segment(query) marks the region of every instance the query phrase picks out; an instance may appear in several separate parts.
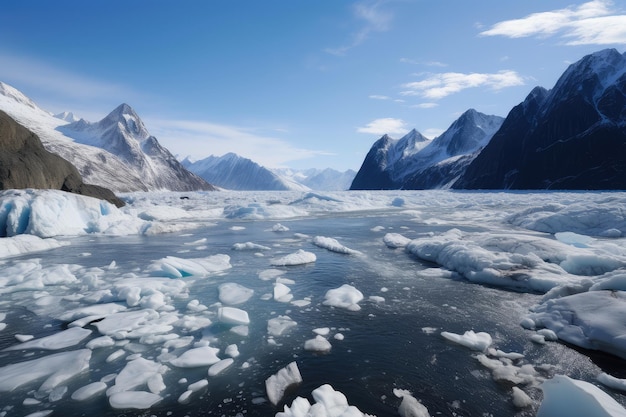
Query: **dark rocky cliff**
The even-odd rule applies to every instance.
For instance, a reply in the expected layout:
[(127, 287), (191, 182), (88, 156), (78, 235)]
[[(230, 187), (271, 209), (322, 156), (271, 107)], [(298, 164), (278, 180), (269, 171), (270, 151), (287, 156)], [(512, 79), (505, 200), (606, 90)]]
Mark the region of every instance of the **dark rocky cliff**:
[(20, 189), (24, 188), (45, 189), (56, 189), (106, 200), (120, 207), (125, 203), (111, 191), (103, 187), (83, 183), (82, 179), (77, 169), (66, 160), (45, 150), (39, 138), (35, 134), (19, 124), (4, 112), (0, 111), (0, 189)]

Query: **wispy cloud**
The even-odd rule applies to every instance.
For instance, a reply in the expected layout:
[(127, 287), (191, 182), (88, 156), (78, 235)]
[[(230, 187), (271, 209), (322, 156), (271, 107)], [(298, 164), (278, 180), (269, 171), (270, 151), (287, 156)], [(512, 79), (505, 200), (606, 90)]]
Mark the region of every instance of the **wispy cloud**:
[(437, 107), (438, 105), (437, 103), (429, 102), (423, 102), (425, 103), (421, 103), (414, 105), (410, 106), (414, 108), (428, 109)]
[(452, 72), (432, 74), (420, 81), (407, 83), (402, 86), (405, 90), (399, 94), (409, 96), (417, 96), (433, 100), (437, 100), (470, 88), (485, 87), (494, 90), (499, 90), (509, 87), (524, 85), (524, 80), (517, 72), (510, 70), (505, 70), (495, 73), (471, 73), (467, 74)]
[(365, 127), (361, 127), (357, 128), (357, 132), (370, 134), (377, 135), (389, 134), (390, 135), (402, 135), (408, 132), (406, 124), (402, 119), (392, 118), (380, 118), (372, 121), (368, 123)]
[(0, 80), (10, 80), (22, 88), (29, 87), (59, 96), (76, 100), (121, 99), (119, 98), (139, 95), (128, 86), (94, 79), (51, 65), (46, 62), (31, 58), (0, 52)]
[(369, 97), (370, 99), (381, 100), (389, 100), (392, 99), (388, 96), (382, 95), (370, 95)]
[(400, 62), (415, 65), (422, 65), (432, 67), (447, 67), (448, 65), (442, 62), (436, 61), (420, 61), (408, 58), (400, 58)]
[(346, 44), (339, 47), (326, 49), (324, 51), (333, 55), (342, 56), (349, 50), (360, 45), (364, 42), (375, 32), (383, 32), (388, 30), (393, 17), (389, 11), (381, 10), (379, 1), (368, 1), (356, 3), (353, 7), (353, 17), (359, 21), (360, 28), (351, 35), (350, 39)]
[(271, 168), (284, 166), (288, 162), (306, 159), (322, 155), (332, 155), (332, 153), (295, 147), (286, 140), (258, 133), (257, 129), (239, 127), (201, 121), (187, 120), (177, 120), (153, 118), (145, 118), (146, 125), (152, 134), (173, 153), (183, 157), (190, 156), (197, 160), (213, 155), (221, 156), (229, 152), (235, 152), (260, 164)]
[(535, 36), (542, 38), (557, 36), (565, 40), (565, 45), (598, 45), (621, 44), (626, 43), (626, 16), (613, 8), (613, 2), (606, 0), (594, 0), (580, 5), (544, 12), (534, 13), (519, 19), (508, 20), (497, 23), (479, 34), (483, 36), (503, 36), (511, 38), (518, 38)]

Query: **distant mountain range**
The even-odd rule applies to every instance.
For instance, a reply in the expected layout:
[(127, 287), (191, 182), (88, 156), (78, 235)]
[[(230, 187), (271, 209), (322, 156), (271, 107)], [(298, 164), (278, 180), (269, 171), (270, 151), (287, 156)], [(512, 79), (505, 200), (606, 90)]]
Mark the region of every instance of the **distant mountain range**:
[(220, 157), (216, 156), (210, 156), (199, 161), (193, 162), (187, 158), (181, 162), (187, 169), (209, 182), (221, 188), (235, 190), (293, 190), (297, 191), (318, 190), (348, 190), (356, 172), (350, 170), (343, 172), (330, 169), (321, 170), (313, 169), (298, 171), (287, 169), (268, 169), (251, 160), (232, 153), (228, 153)]
[(626, 189), (626, 56), (613, 49), (606, 49), (587, 56), (570, 66), (550, 91), (540, 87), (533, 89), (524, 102), (513, 108), (505, 119), (469, 110), (456, 120), (445, 133), (430, 142), (415, 130), (397, 141), (386, 135), (373, 144), (351, 186), (351, 189), (421, 189), (444, 188), (467, 189)]
[(150, 135), (139, 117), (130, 106), (123, 104), (119, 106), (103, 119), (95, 124), (84, 120), (72, 121), (76, 119), (71, 113), (65, 113), (55, 116), (41, 109), (31, 100), (16, 89), (6, 84), (0, 82), (0, 108), (20, 124), (36, 134), (47, 150), (64, 158), (77, 168), (85, 182), (108, 188), (116, 192), (159, 190), (184, 191), (199, 190), (215, 190), (213, 186), (184, 168), (169, 151), (161, 146), (155, 137)]
[(223, 189), (240, 190), (348, 190), (356, 172), (352, 171), (341, 172), (330, 169), (322, 170), (313, 169), (300, 171), (288, 170), (271, 170), (231, 152), (221, 157), (212, 156), (196, 162), (186, 159), (180, 162), (151, 135), (138, 115), (128, 104), (122, 104), (100, 121), (93, 123), (77, 118), (71, 111), (54, 115), (40, 108), (30, 99), (16, 89), (0, 81), (0, 108), (21, 125), (37, 134), (46, 149), (72, 163), (85, 181), (119, 192), (163, 190), (180, 191)]

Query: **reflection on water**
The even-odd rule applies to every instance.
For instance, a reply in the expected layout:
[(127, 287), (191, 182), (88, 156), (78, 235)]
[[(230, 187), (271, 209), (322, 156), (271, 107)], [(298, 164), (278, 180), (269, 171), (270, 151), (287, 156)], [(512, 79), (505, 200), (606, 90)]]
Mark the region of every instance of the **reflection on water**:
[[(188, 384), (207, 377), (205, 368), (171, 370), (163, 376), (167, 387), (164, 402), (141, 415), (223, 415), (268, 416), (278, 411), (273, 406), (258, 401), (265, 396), (264, 380), (295, 359), (305, 381), (285, 399), (289, 403), (298, 395), (309, 398), (312, 390), (327, 382), (345, 394), (349, 402), (364, 412), (381, 416), (395, 415), (400, 401), (393, 396), (393, 388), (409, 389), (434, 415), (484, 416), (535, 415), (536, 408), (520, 412), (512, 406), (510, 386), (495, 382), (469, 349), (448, 342), (438, 334), (442, 331), (461, 333), (471, 329), (491, 333), (496, 348), (525, 354), (524, 364), (546, 365), (541, 372), (547, 377), (560, 372), (576, 378), (593, 381), (601, 366), (610, 369), (623, 368), (623, 361), (606, 355), (587, 356), (562, 344), (535, 345), (529, 339), (530, 333), (519, 326), (520, 318), (540, 299), (538, 295), (517, 293), (472, 284), (433, 272), (432, 265), (422, 264), (401, 250), (388, 249), (382, 242), (383, 233), (393, 231), (412, 238), (431, 231), (434, 227), (410, 222), (410, 216), (398, 214), (392, 216), (321, 218), (281, 222), (291, 230), (284, 232), (271, 232), (272, 222), (225, 222), (187, 234), (115, 238), (90, 236), (71, 239), (73, 245), (37, 255), (43, 264), (68, 263), (91, 267), (104, 267), (115, 261), (118, 273), (141, 273), (151, 261), (168, 256), (198, 258), (221, 253), (231, 256), (232, 270), (204, 279), (183, 278), (189, 282), (189, 299), (175, 300), (176, 307), (182, 310), (190, 299), (196, 299), (213, 309), (218, 301), (216, 286), (224, 282), (235, 282), (255, 290), (254, 297), (242, 306), (251, 316), (248, 337), (236, 335), (220, 324), (190, 333), (196, 340), (211, 336), (219, 347), (237, 343), (241, 354), (231, 369), (209, 380), (209, 387), (203, 392), (195, 393), (189, 405), (178, 404), (177, 399)], [(104, 362), (111, 350), (94, 350), (91, 371), (70, 382), (68, 394), (61, 400), (45, 407), (65, 416), (124, 416), (138, 413), (112, 410), (105, 396), (80, 404), (69, 399), (69, 394), (78, 388), (120, 370), (124, 362)], [(42, 336), (53, 333), (67, 324), (34, 315), (28, 309), (28, 302), (34, 295), (29, 292), (17, 292), (1, 302), (0, 311), (7, 311), (8, 329), (0, 333), (0, 349), (15, 344), (14, 333)], [(272, 281), (259, 280), (258, 273), (270, 268), (269, 259), (302, 249), (317, 254), (315, 264), (285, 268), (283, 277), (295, 281), (289, 286), (295, 299), (310, 299), (312, 303), (304, 308), (263, 298), (272, 292)], [(350, 283), (366, 295), (360, 310), (355, 312), (322, 305), (325, 291)], [(36, 396), (34, 385), (2, 396), (8, 415), (25, 415), (38, 409), (22, 404), (23, 398)], [(303, 350), (304, 341), (315, 336), (312, 329), (330, 326), (332, 350), (323, 356)], [(312, 245), (310, 239), (317, 235), (333, 237), (349, 248), (362, 252), (363, 256), (348, 256), (330, 252)], [(279, 315), (288, 315), (299, 325), (268, 344), (266, 321)], [(0, 366), (42, 355), (36, 352), (0, 352)], [(233, 251), (231, 245), (248, 241), (273, 248), (260, 256), (251, 251)], [(137, 351), (146, 358), (155, 359), (160, 353), (160, 347), (145, 346)], [(539, 388), (526, 388), (528, 394), (538, 402), (542, 396)], [(60, 286), (45, 288), (50, 293), (68, 291)], [(340, 332), (346, 337), (343, 341), (331, 337)], [(369, 296), (384, 297), (384, 301), (368, 300)], [(205, 242), (194, 245), (187, 244), (204, 238)], [(243, 230), (232, 230), (231, 226), (244, 226)], [(383, 226), (384, 230), (372, 231), (374, 226)]]

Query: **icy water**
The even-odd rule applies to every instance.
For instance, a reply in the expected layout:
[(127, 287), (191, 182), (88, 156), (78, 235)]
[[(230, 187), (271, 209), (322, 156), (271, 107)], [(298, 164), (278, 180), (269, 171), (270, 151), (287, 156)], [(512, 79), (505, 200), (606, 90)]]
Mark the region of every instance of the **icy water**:
[[(523, 387), (535, 402), (534, 406), (520, 411), (511, 402), (511, 385), (495, 382), (470, 349), (450, 342), (439, 335), (443, 331), (463, 334), (466, 330), (484, 331), (494, 338), (493, 346), (507, 352), (520, 352), (526, 356), (518, 364), (531, 364), (546, 378), (561, 372), (578, 379), (592, 381), (601, 369), (610, 370), (613, 375), (624, 378), (625, 362), (607, 355), (578, 351), (560, 343), (535, 344), (528, 339), (532, 333), (519, 326), (520, 319), (541, 296), (467, 283), (432, 265), (419, 261), (401, 249), (390, 249), (381, 241), (385, 233), (398, 232), (411, 239), (438, 230), (438, 226), (413, 222), (410, 214), (392, 210), (388, 213), (351, 214), (279, 221), (290, 230), (282, 232), (270, 231), (277, 221), (220, 221), (216, 225), (182, 233), (135, 237), (72, 237), (71, 245), (37, 255), (9, 260), (7, 266), (33, 257), (42, 257), (42, 265), (75, 264), (85, 267), (106, 267), (115, 261), (117, 274), (144, 270), (151, 261), (170, 256), (197, 258), (218, 254), (229, 254), (232, 269), (201, 279), (186, 278), (190, 297), (175, 301), (175, 306), (183, 311), (189, 300), (196, 299), (213, 311), (218, 300), (217, 284), (234, 282), (255, 290), (252, 299), (237, 307), (247, 310), (251, 321), (247, 337), (236, 334), (215, 320), (212, 326), (180, 335), (214, 339), (212, 346), (238, 345), (240, 354), (229, 369), (209, 379), (209, 386), (191, 395), (189, 404), (179, 404), (177, 400), (189, 384), (207, 377), (207, 368), (171, 369), (164, 374), (164, 400), (147, 411), (112, 410), (105, 395), (81, 403), (68, 398), (78, 388), (120, 371), (127, 361), (124, 357), (107, 363), (104, 359), (119, 347), (95, 349), (90, 371), (69, 381), (67, 393), (57, 401), (40, 405), (23, 402), (25, 398), (37, 398), (37, 383), (0, 396), (0, 410), (6, 417), (27, 415), (41, 409), (52, 410), (54, 416), (222, 416), (272, 416), (297, 396), (310, 398), (311, 391), (327, 382), (346, 395), (348, 402), (366, 413), (382, 416), (396, 416), (400, 400), (393, 395), (394, 388), (407, 389), (427, 407), (432, 416), (534, 416), (542, 395), (539, 387)], [(7, 329), (0, 333), (0, 350), (16, 344), (13, 334), (47, 335), (66, 327), (67, 323), (34, 314), (25, 300), (32, 298), (14, 291), (0, 305), (0, 311), (7, 312)], [(265, 401), (264, 380), (294, 360), (302, 373), (303, 383), (286, 396), (278, 408)], [(322, 305), (326, 291), (349, 283), (364, 294), (360, 312)], [(283, 271), (295, 300), (311, 300), (310, 305), (299, 307), (263, 296), (272, 293), (273, 280), (261, 280), (258, 274), (271, 268)], [(315, 263), (289, 267), (270, 267), (271, 259), (301, 249), (317, 254)], [(331, 352), (320, 354), (303, 350), (304, 342), (316, 336), (312, 329), (330, 327)], [(331, 237), (363, 255), (344, 255), (314, 246), (310, 239), (316, 235)], [(285, 334), (271, 338), (267, 331), (267, 320), (285, 314), (298, 323)], [(0, 366), (45, 355), (49, 352), (35, 350), (0, 352)], [(232, 251), (233, 243), (252, 242), (272, 248), (261, 256), (255, 251)], [(159, 348), (146, 346), (127, 347), (127, 354), (138, 353), (152, 361), (161, 353)], [(98, 335), (93, 326), (86, 327), (94, 330), (93, 335), (68, 351), (79, 348)], [(61, 294), (68, 289), (60, 286), (45, 291)], [(622, 404), (626, 402), (620, 394), (612, 393)], [(341, 332), (343, 340), (333, 338)]]

